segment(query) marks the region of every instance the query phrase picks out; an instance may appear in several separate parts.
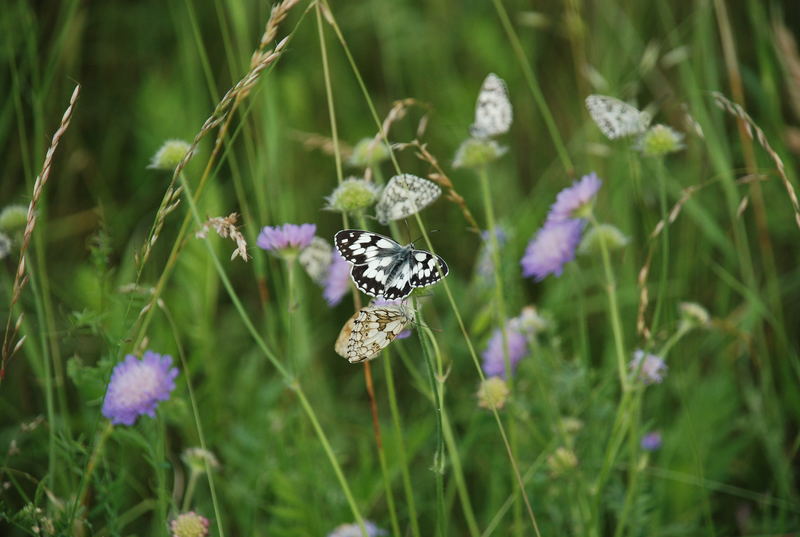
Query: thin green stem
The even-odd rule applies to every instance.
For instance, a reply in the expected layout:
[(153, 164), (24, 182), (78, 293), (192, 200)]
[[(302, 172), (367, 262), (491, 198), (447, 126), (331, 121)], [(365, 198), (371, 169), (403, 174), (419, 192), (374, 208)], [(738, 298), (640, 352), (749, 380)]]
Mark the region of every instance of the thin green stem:
[[(619, 380), (623, 391), (627, 391), (629, 387), (626, 371), (626, 357), (624, 343), (624, 337), (617, 298), (616, 287), (616, 282), (610, 258), (609, 250), (605, 240), (599, 240), (602, 260), (606, 281), (606, 290), (608, 298), (609, 308), (609, 313), (611, 317), (611, 321)], [(590, 221), (595, 228), (599, 225), (593, 214)]]
[(409, 469), (409, 463), (405, 447), (403, 428), (395, 391), (391, 360), (387, 353), (382, 362), (384, 366), (384, 374), (386, 378), (387, 389), (395, 436), (395, 443), (398, 451), (397, 455), (400, 463), (402, 480), (411, 524), (411, 529), (413, 537), (421, 537), (418, 518)]
[(544, 120), (550, 136), (554, 144), (560, 160), (568, 176), (572, 176), (574, 172), (574, 167), (568, 154), (567, 150), (550, 111), (529, 61), (525, 54), (524, 49), (501, 0), (493, 0), (494, 5), (506, 33), (510, 41), (516, 57), (521, 67), (538, 108)]
[(656, 176), (659, 188), (659, 201), (661, 222), (663, 222), (663, 228), (661, 232), (661, 268), (659, 278), (658, 292), (652, 322), (652, 328), (655, 332), (658, 328), (664, 306), (665, 299), (668, 287), (669, 249), (669, 232), (667, 186), (667, 179), (662, 158), (657, 160), (655, 164), (656, 168)]
[(316, 18), (318, 35), (320, 43), (320, 47), (328, 108), (336, 167), (337, 178), (338, 184), (343, 181), (342, 165), (338, 139), (338, 132), (335, 111), (333, 103), (333, 97), (331, 79), (324, 34), (320, 4), (317, 2), (315, 5)]

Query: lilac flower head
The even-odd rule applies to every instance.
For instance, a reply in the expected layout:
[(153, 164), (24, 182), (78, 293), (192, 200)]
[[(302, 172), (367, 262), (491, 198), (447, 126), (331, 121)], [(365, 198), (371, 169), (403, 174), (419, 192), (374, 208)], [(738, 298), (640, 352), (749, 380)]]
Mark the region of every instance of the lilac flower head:
[[(493, 333), (486, 348), (482, 354), (483, 362), (483, 371), (487, 377), (497, 376), (506, 378), (503, 336), (501, 329), (496, 329)], [(508, 322), (506, 326), (506, 331), (508, 350), (508, 356), (512, 374), (521, 359), (528, 354), (528, 340), (525, 334), (517, 328), (516, 324), (512, 322)]]
[(646, 353), (642, 349), (637, 349), (634, 353), (634, 357), (629, 364), (629, 368), (635, 373), (637, 373), (639, 378), (645, 385), (657, 383), (661, 383), (667, 370), (667, 367), (663, 359), (655, 355)]
[(588, 216), (594, 199), (602, 183), (596, 174), (593, 172), (576, 181), (571, 186), (564, 189), (558, 194), (555, 202), (551, 207), (550, 211), (547, 217), (547, 223), (558, 222), (562, 222), (574, 218), (584, 218)]
[(140, 361), (134, 355), (127, 355), (124, 361), (114, 367), (102, 408), (102, 414), (114, 424), (133, 425), (139, 416), (145, 414), (154, 417), (158, 403), (169, 399), (170, 394), (175, 387), (174, 380), (178, 374), (178, 369), (170, 367), (173, 359), (169, 356), (147, 351)]
[[(362, 533), (359, 525), (355, 523), (350, 524), (343, 524), (335, 528), (332, 532), (328, 534), (328, 537), (362, 537)], [(366, 520), (364, 522), (368, 537), (377, 537), (387, 535), (386, 531), (380, 528), (373, 522)]]
[(564, 265), (575, 258), (576, 250), (580, 242), (585, 220), (579, 219), (571, 219), (561, 222), (546, 222), (529, 243), (524, 256), (521, 261), (524, 277), (533, 276), (538, 282), (550, 274), (560, 276), (563, 271)]
[(323, 295), (328, 304), (332, 307), (338, 304), (349, 291), (351, 278), (350, 275), (351, 266), (341, 255), (338, 251), (334, 250), (332, 254), (332, 259), (323, 282), (324, 288)]
[(640, 442), (641, 448), (646, 451), (654, 451), (660, 448), (662, 443), (662, 436), (659, 431), (655, 431), (647, 434), (643, 436)]
[(285, 224), (281, 226), (266, 226), (262, 228), (257, 240), (257, 245), (264, 250), (279, 252), (278, 251), (290, 249), (296, 251), (302, 250), (309, 245), (314, 237), (316, 230), (316, 225), (312, 224), (304, 224), (300, 225), (290, 224)]

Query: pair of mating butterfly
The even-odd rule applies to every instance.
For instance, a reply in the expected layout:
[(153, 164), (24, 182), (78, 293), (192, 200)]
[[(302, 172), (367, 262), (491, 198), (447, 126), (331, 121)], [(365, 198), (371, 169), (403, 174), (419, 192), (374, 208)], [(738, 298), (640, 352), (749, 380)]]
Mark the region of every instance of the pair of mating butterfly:
[[(448, 274), (448, 266), (441, 257), (424, 250), (414, 249), (413, 244), (402, 246), (388, 237), (367, 231), (347, 229), (337, 232), (334, 239), (337, 250), (352, 265), (351, 278), (360, 290), (371, 296), (388, 301), (403, 299), (415, 289), (432, 285)], [(361, 309), (345, 323), (335, 344), (335, 351), (353, 363), (365, 361), (375, 357), (384, 348), (414, 319), (413, 313), (401, 304), (370, 305)]]

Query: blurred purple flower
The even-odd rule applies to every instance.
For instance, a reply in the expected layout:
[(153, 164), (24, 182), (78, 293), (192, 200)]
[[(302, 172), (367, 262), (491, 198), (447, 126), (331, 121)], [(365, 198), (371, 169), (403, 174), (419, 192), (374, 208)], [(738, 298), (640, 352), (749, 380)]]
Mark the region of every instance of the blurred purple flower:
[(351, 266), (341, 255), (338, 251), (334, 250), (332, 254), (332, 261), (328, 267), (326, 276), (324, 277), (323, 286), (324, 286), (323, 295), (328, 304), (332, 307), (338, 304), (349, 291), (351, 278), (350, 274)]
[(316, 224), (304, 224), (300, 225), (290, 224), (285, 224), (281, 226), (267, 226), (263, 227), (257, 239), (257, 245), (264, 250), (273, 251), (281, 250), (289, 248), (300, 250), (306, 247), (311, 243), (316, 231)]
[(581, 238), (581, 233), (585, 224), (585, 220), (579, 219), (571, 219), (561, 222), (546, 222), (529, 243), (524, 256), (521, 261), (524, 277), (532, 276), (539, 282), (551, 273), (559, 277), (563, 271), (564, 265), (575, 258), (575, 254)]
[(662, 437), (661, 432), (655, 431), (647, 434), (643, 436), (640, 442), (641, 448), (647, 451), (654, 451), (660, 448), (662, 443)]
[(412, 333), (411, 329), (407, 329), (402, 331), (397, 335), (395, 339), (404, 339), (410, 337)]
[(634, 353), (634, 357), (629, 364), (629, 368), (634, 372), (638, 374), (639, 379), (646, 385), (662, 382), (667, 370), (667, 367), (663, 359), (655, 355), (646, 353), (642, 349), (637, 349)]
[(102, 414), (114, 424), (133, 425), (139, 416), (145, 414), (154, 417), (158, 402), (168, 400), (175, 387), (174, 380), (178, 374), (178, 369), (170, 367), (173, 359), (167, 355), (162, 355), (147, 350), (141, 360), (132, 355), (127, 355), (124, 361), (114, 367), (102, 408)]
[(585, 175), (579, 180), (573, 182), (572, 186), (565, 188), (558, 194), (555, 202), (551, 207), (550, 211), (547, 217), (547, 223), (560, 222), (575, 218), (584, 218), (588, 216), (587, 210), (591, 207), (593, 200), (602, 184), (602, 182), (593, 171), (592, 173)]
[[(488, 343), (487, 347), (482, 354), (483, 362), (483, 371), (487, 377), (497, 376), (506, 378), (503, 338), (501, 329), (495, 329)], [(528, 354), (528, 340), (525, 334), (518, 329), (518, 325), (512, 320), (506, 324), (506, 332), (508, 347), (508, 356), (512, 374), (521, 359)]]

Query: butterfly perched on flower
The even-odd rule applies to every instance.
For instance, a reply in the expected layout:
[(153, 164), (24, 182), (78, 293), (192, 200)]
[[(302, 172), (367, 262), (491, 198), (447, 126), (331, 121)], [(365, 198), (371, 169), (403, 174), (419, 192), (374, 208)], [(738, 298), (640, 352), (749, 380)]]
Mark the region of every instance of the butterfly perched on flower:
[(336, 353), (346, 358), (351, 363), (357, 363), (369, 360), (375, 357), (399, 335), (408, 323), (413, 322), (414, 318), (413, 313), (401, 305), (388, 304), (379, 306), (372, 305), (362, 308), (347, 321), (341, 330), (334, 347)]
[(587, 108), (592, 118), (606, 137), (612, 140), (642, 133), (647, 129), (652, 119), (649, 113), (641, 111), (631, 105), (612, 97), (600, 95), (589, 95), (585, 100)]
[(399, 220), (415, 214), (435, 201), (441, 194), (441, 188), (431, 181), (409, 174), (401, 174), (393, 176), (381, 193), (376, 206), (376, 218), (385, 225), (392, 221)]
[(448, 274), (449, 269), (443, 258), (427, 251), (414, 249), (413, 244), (403, 246), (391, 239), (382, 235), (362, 230), (349, 229), (337, 232), (334, 237), (336, 247), (343, 257), (352, 264), (351, 277), (359, 289), (370, 296), (392, 300), (407, 297), (414, 288), (426, 287), (438, 281)]
[(510, 102), (506, 85), (504, 81), (493, 73), (489, 73), (483, 83), (476, 104), (474, 123), (470, 126), (470, 133), (474, 138), (485, 139), (507, 133), (512, 122), (512, 106)]

